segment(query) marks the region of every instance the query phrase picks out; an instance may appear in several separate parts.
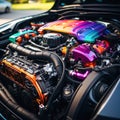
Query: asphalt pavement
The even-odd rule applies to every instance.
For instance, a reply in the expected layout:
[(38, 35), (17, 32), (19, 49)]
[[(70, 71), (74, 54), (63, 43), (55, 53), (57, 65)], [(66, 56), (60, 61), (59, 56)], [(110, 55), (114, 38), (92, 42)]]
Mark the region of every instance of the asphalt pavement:
[(45, 11), (37, 10), (13, 10), (9, 13), (0, 13), (0, 25), (4, 23), (12, 20), (15, 19), (22, 17), (28, 16), (31, 15), (38, 14), (43, 12)]

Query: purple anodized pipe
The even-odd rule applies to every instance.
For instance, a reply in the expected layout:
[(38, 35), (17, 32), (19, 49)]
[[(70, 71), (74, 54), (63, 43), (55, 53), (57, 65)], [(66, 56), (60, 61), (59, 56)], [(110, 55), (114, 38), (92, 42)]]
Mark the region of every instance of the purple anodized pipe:
[(89, 72), (88, 70), (84, 73), (79, 73), (81, 72), (71, 70), (70, 73), (69, 71), (70, 76), (75, 77), (81, 80), (83, 80), (88, 76)]

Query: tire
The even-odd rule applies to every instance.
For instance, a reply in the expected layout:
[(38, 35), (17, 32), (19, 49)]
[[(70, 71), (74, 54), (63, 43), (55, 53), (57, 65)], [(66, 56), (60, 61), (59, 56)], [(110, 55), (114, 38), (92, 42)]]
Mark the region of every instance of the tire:
[(10, 8), (8, 7), (5, 8), (5, 13), (9, 13), (10, 12)]

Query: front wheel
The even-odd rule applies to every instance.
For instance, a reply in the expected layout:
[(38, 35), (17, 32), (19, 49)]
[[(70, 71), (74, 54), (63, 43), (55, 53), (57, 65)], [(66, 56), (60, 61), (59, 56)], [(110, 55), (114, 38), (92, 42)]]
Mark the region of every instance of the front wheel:
[(9, 13), (10, 12), (10, 8), (8, 7), (5, 8), (5, 13)]

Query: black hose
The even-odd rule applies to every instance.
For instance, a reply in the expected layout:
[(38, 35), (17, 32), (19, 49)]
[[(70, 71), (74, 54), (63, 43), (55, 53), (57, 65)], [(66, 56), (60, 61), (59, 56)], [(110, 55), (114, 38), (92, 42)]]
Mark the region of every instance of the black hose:
[(58, 82), (56, 87), (48, 102), (47, 105), (48, 108), (51, 107), (52, 104), (50, 104), (54, 101), (52, 100), (56, 100), (55, 99), (59, 93), (60, 93), (65, 82), (64, 80), (65, 72), (65, 65), (63, 61), (61, 61), (63, 66), (63, 68), (61, 78)]
[(74, 65), (73, 67), (79, 70), (93, 70), (93, 68), (91, 67), (83, 67), (79, 65)]
[(113, 68), (115, 72), (116, 69), (117, 73), (119, 69), (120, 71), (120, 64), (112, 64), (114, 65), (107, 66), (103, 68), (99, 68), (97, 67), (93, 69), (94, 71), (98, 72), (106, 70), (111, 70), (111, 72)]
[(11, 95), (8, 91), (2, 84), (1, 82), (0, 85), (0, 89), (2, 89), (7, 97), (10, 98), (13, 103), (16, 103), (14, 99), (13, 99)]
[(38, 118), (36, 118), (36, 116), (31, 113), (27, 111), (16, 103), (5, 87), (1, 84), (0, 85), (0, 100), (11, 110), (16, 114), (26, 120), (38, 120)]
[(45, 47), (37, 44), (30, 40), (27, 42), (29, 42), (34, 46), (39, 48), (43, 50), (46, 50), (53, 51), (57, 50), (62, 47), (66, 45), (66, 43), (64, 43), (54, 48)]
[(115, 51), (112, 55), (111, 57), (114, 58), (118, 55), (120, 54), (120, 51)]
[(63, 69), (62, 66), (63, 68), (61, 61), (63, 61), (59, 58), (58, 57), (55, 53), (47, 51), (43, 51), (37, 52), (29, 50), (23, 47), (13, 43), (10, 43), (9, 46), (9, 48), (15, 51), (16, 51), (21, 54), (25, 56), (28, 56), (29, 58), (36, 59), (44, 59), (42, 58), (46, 59), (50, 60), (49, 59), (53, 62), (58, 73), (58, 77), (61, 77)]

